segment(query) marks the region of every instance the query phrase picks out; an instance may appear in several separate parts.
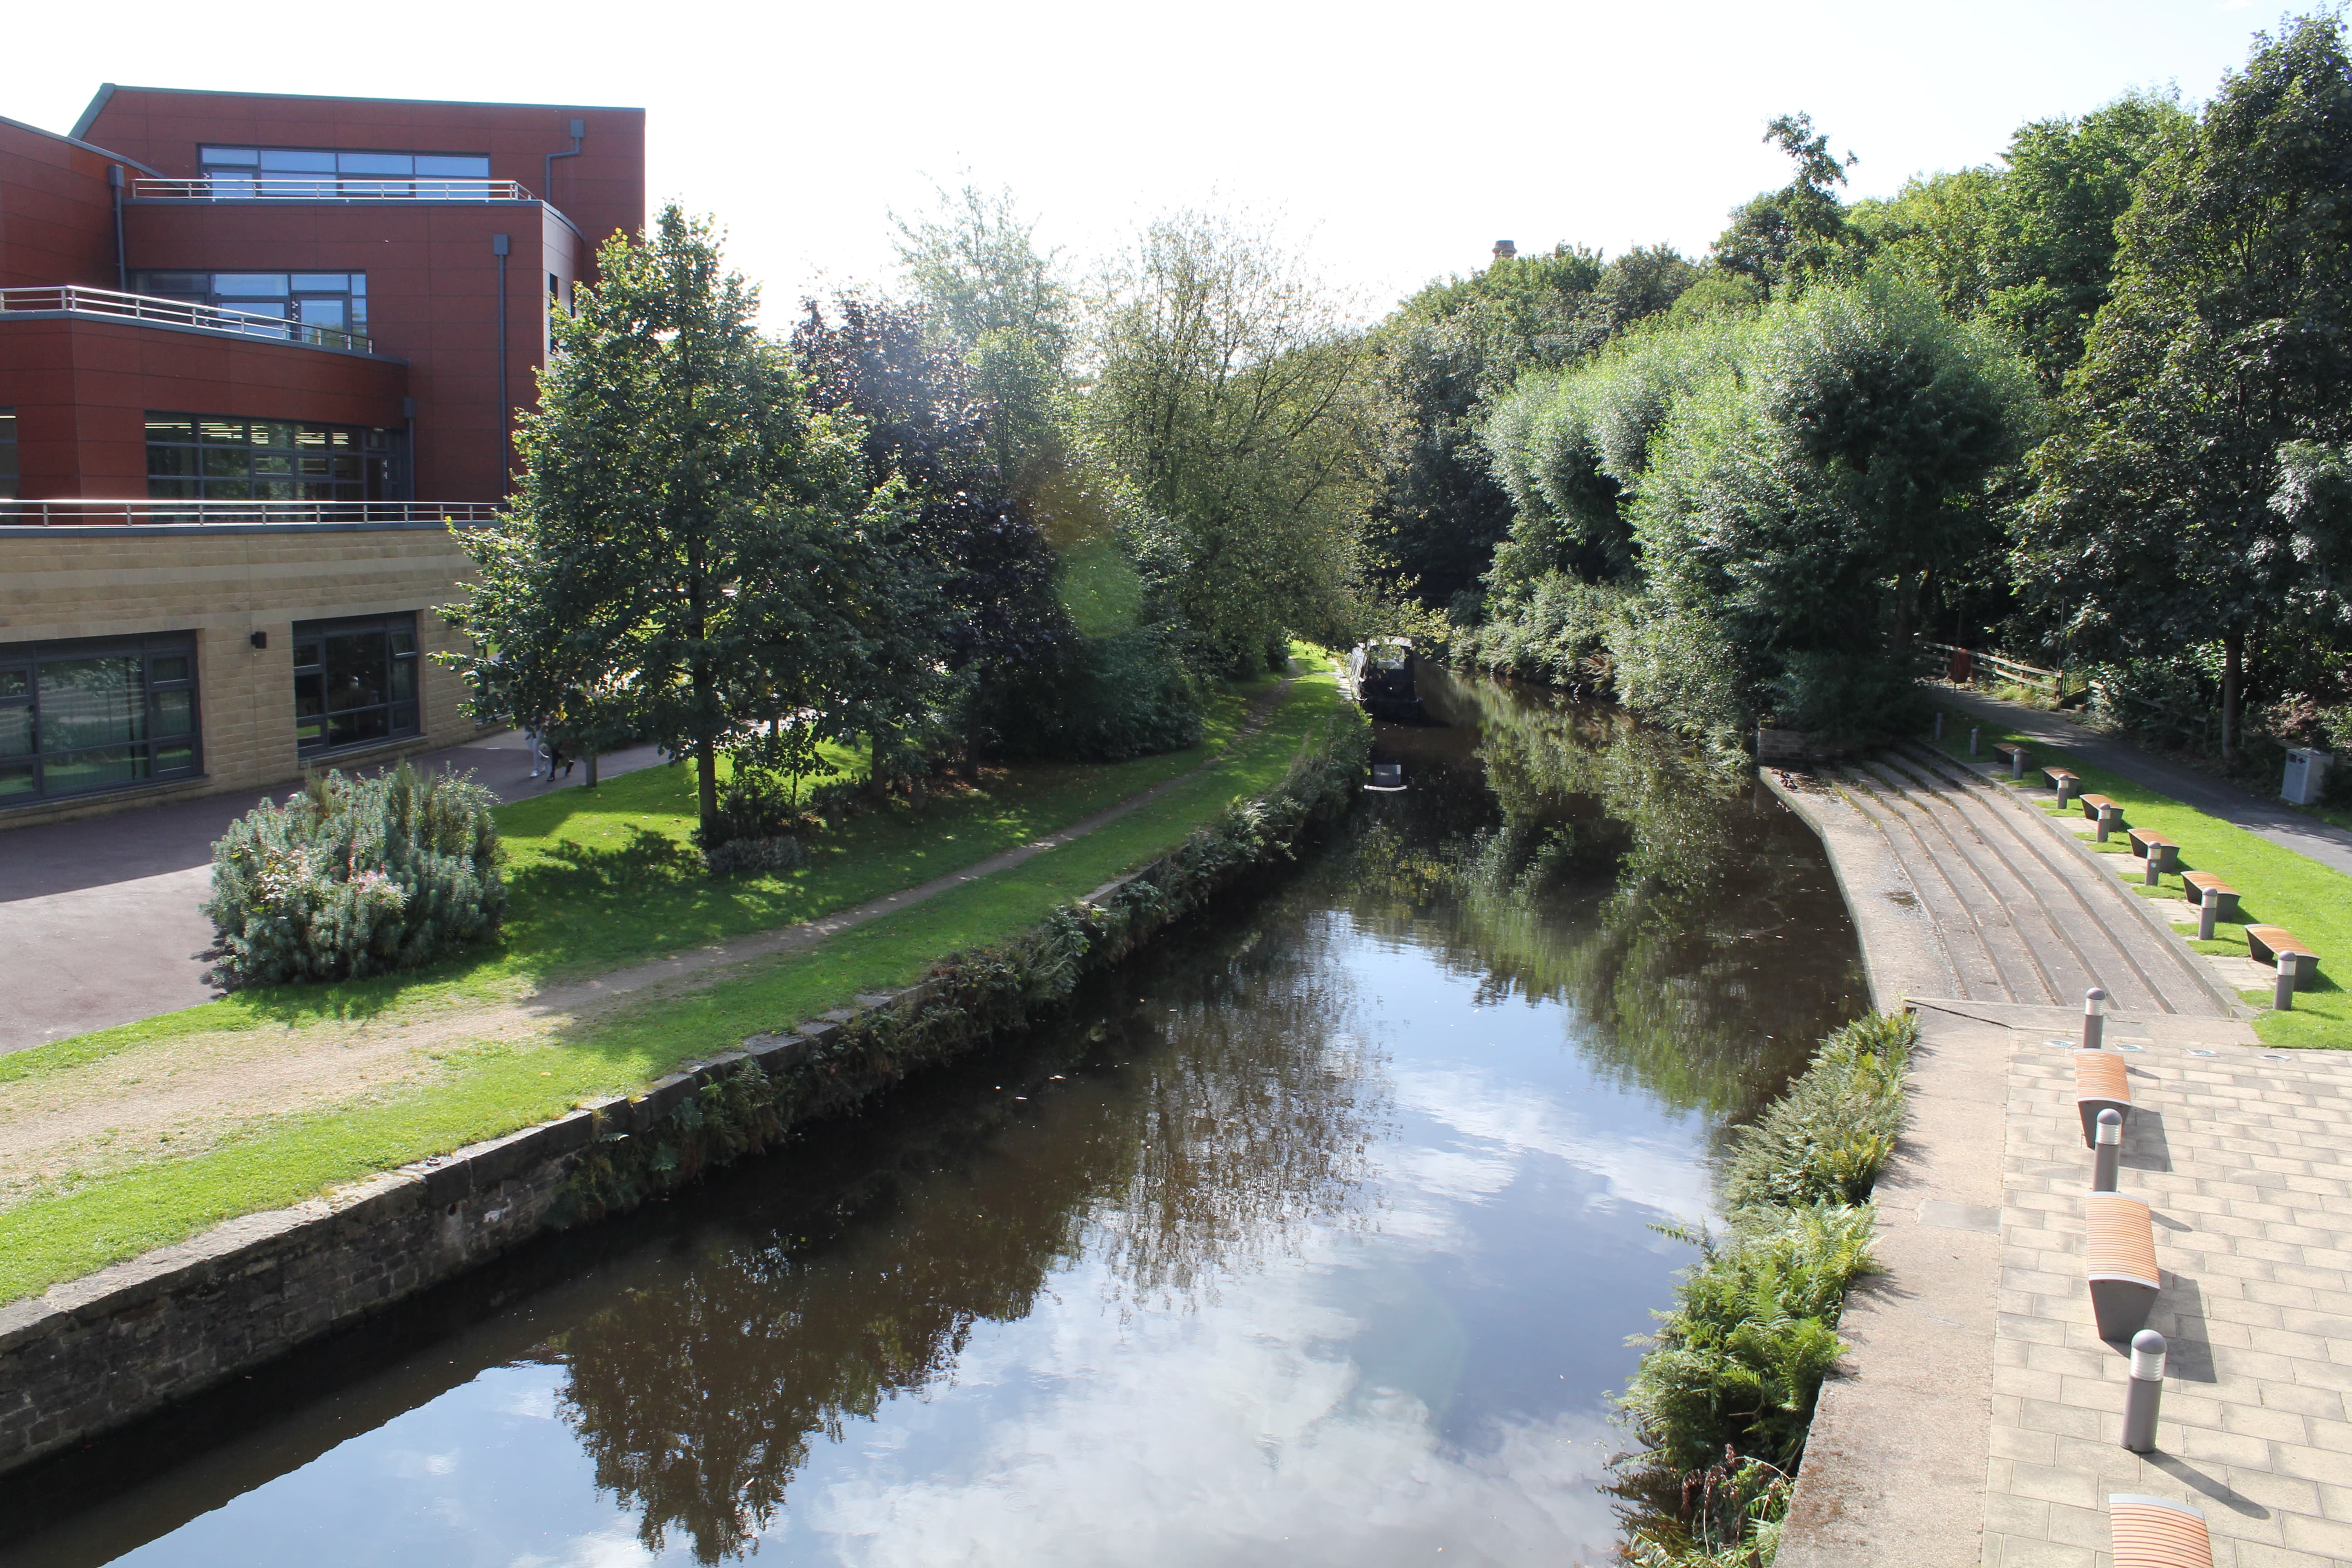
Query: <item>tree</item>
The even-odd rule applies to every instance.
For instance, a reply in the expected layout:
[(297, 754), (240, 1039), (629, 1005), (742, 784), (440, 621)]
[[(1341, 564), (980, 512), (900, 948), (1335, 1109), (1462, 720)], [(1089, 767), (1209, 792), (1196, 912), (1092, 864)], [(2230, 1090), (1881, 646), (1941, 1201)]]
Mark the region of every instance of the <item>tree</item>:
[(1263, 668), (1291, 630), (1313, 631), (1332, 619), (1355, 574), (1373, 431), (1366, 345), (1314, 281), (1263, 232), (1193, 213), (1153, 223), (1126, 272), (1112, 280), (1095, 347), (1100, 373), (1084, 407), (1087, 437), (1104, 462), (1134, 489), (1149, 528), (1165, 531), (1155, 551), (1170, 562), (1172, 593), (1199, 668), (1220, 676)]
[(1985, 487), (2021, 453), (2035, 407), (2024, 368), (1991, 332), (1951, 321), (1923, 290), (1882, 277), (1843, 288), (1817, 289), (1766, 316), (1736, 372), (1720, 373), (1676, 403), (1651, 442), (1631, 510), (1652, 588), (1665, 599), (1719, 617), (1761, 670), (1795, 654), (1893, 662), (1906, 681), (1910, 637), (1933, 582), (1998, 546)]
[(1732, 224), (1714, 244), (1712, 259), (1722, 271), (1751, 279), (1765, 300), (1780, 292), (1801, 291), (1818, 277), (1836, 275), (1846, 268), (1861, 236), (1850, 226), (1835, 187), (1846, 183), (1845, 170), (1858, 160), (1850, 153), (1843, 162), (1828, 152), (1828, 134), (1815, 132), (1809, 114), (1780, 115), (1769, 123), (1763, 140), (1779, 145), (1796, 165), (1789, 185), (1762, 194), (1732, 211)]
[(478, 647), (455, 660), (485, 692), (590, 693), (600, 714), (697, 763), (699, 813), (706, 831), (717, 827), (719, 752), (768, 721), (836, 727), (870, 658), (917, 592), (898, 542), (905, 521), (893, 491), (871, 492), (862, 481), (856, 423), (810, 410), (788, 360), (755, 331), (756, 291), (724, 266), (714, 227), (669, 205), (642, 244), (615, 236), (599, 254), (599, 278), (555, 323), (559, 350), (542, 374), (541, 409), (524, 421), (517, 440), (524, 469), (507, 521), (463, 536), (480, 579), (446, 615)]
[(1667, 246), (1636, 248), (1602, 265), (1595, 253), (1564, 246), (1547, 255), (1500, 258), (1480, 273), (1430, 285), (1400, 306), (1373, 335), (1385, 419), (1380, 486), (1370, 508), (1367, 543), (1391, 581), (1416, 583), (1422, 602), (1440, 606), (1473, 587), (1513, 524), (1513, 499), (1494, 479), (1475, 432), (1480, 415), (1525, 374), (1579, 361), (1633, 322), (1667, 310), (1698, 271)]
[(2234, 757), (2251, 645), (2297, 610), (2336, 594), (2313, 531), (2330, 512), (2308, 443), (2340, 449), (2352, 435), (2352, 198), (2343, 174), (2352, 163), (2352, 74), (2339, 18), (2296, 19), (2276, 38), (2260, 35), (2247, 68), (2228, 78), (2190, 131), (2170, 135), (2139, 179), (2107, 299), (2091, 327), (2084, 360), (2070, 380), (2061, 424), (2036, 460), (2042, 486), (2023, 517), (2017, 561), (2020, 589), (2064, 646), (2095, 658), (2173, 657), (2189, 646), (2221, 644), (2223, 758)]
[(891, 651), (862, 686), (874, 695), (866, 727), (903, 723), (923, 701), (944, 700), (929, 670), (940, 666), (965, 683), (957, 703), (965, 718), (967, 765), (976, 770), (983, 744), (978, 730), (990, 686), (1012, 669), (1048, 658), (1072, 629), (1055, 590), (1058, 560), (1025, 499), (1013, 492), (992, 454), (988, 436), (996, 407), (977, 388), (974, 371), (954, 349), (927, 342), (920, 317), (904, 309), (851, 297), (836, 300), (830, 321), (812, 300), (792, 342), (813, 408), (856, 421), (870, 480), (894, 489), (913, 512), (904, 538), (925, 555), (937, 595), (925, 623), (935, 641)]

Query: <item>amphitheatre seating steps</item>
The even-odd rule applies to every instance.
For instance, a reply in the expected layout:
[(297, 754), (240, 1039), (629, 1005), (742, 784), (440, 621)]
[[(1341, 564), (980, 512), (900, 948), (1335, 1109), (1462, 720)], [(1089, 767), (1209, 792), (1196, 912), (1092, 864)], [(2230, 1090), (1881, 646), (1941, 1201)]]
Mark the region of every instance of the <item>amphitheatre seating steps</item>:
[(2098, 1112), (2116, 1108), (2127, 1126), (2132, 1114), (2132, 1099), (2126, 1063), (2121, 1054), (2103, 1049), (2075, 1051), (2076, 1103), (2086, 1147), (2095, 1147)]
[(2193, 1507), (2159, 1498), (2131, 1494), (2112, 1494), (2108, 1498), (2114, 1568), (2214, 1568), (2210, 1542), (2203, 1513)]
[(2137, 1197), (2118, 1193), (2095, 1191), (2085, 1194), (2085, 1273), (2099, 1337), (2110, 1342), (2126, 1342), (2145, 1326), (2161, 1288), (2148, 1204)]

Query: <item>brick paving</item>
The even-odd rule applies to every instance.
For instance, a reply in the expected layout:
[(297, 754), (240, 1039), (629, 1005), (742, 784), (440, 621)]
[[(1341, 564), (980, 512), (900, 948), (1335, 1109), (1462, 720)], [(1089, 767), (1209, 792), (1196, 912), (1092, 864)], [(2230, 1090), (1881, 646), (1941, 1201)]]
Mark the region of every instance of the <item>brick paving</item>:
[(2152, 1205), (2163, 1289), (2150, 1321), (2170, 1347), (2157, 1454), (2142, 1458), (2117, 1445), (2127, 1353), (2097, 1339), (2083, 1275), (2083, 1203), (2091, 1167), (2074, 1106), (2071, 1051), (2029, 1024), (2011, 1028), (1983, 1562), (1991, 1568), (2106, 1568), (2106, 1496), (2136, 1492), (2186, 1501), (2204, 1511), (2220, 1568), (2352, 1562), (2352, 1054), (2201, 1045), (2187, 1021), (2116, 1020), (2110, 1039), (2128, 1047), (2135, 1106), (2118, 1186)]
[[(1989, 1568), (2112, 1568), (2107, 1498), (2123, 1492), (2187, 1502), (2205, 1515), (2218, 1568), (2352, 1563), (2352, 1052), (2275, 1051), (2259, 1046), (2234, 992), (2269, 980), (2267, 968), (2197, 957), (2169, 928), (2187, 908), (2147, 908), (2106, 863), (2065, 843), (2073, 829), (1965, 768), (1916, 752), (1780, 783), (1779, 794), (1822, 832), (1854, 915), (1881, 1006), (1905, 996), (1922, 1011), (1924, 1048), (1913, 1079), (1914, 1123), (1879, 1191), (1882, 1275), (1855, 1294), (1839, 1325), (1850, 1352), (1824, 1393), (1780, 1560), (1787, 1568), (1985, 1564)], [(2143, 1458), (2119, 1446), (2128, 1350), (2098, 1340), (2084, 1273), (2084, 1204), (2092, 1166), (2074, 1103), (2073, 1053), (2085, 978), (2119, 995), (2106, 1037), (2127, 1059), (2135, 1104), (2118, 1186), (2150, 1204), (2162, 1286), (2150, 1322), (2170, 1348), (2157, 1452)]]

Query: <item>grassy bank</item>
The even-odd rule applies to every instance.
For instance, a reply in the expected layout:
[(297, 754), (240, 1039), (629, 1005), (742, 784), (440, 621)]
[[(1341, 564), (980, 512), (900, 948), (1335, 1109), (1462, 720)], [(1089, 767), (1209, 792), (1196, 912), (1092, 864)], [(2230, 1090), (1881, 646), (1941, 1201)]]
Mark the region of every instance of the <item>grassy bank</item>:
[(1723, 1177), (1727, 1234), (1698, 1237), (1702, 1258), (1685, 1274), (1622, 1402), (1646, 1449), (1633, 1462), (1621, 1489), (1649, 1511), (1634, 1527), (1631, 1559), (1650, 1568), (1748, 1568), (1770, 1563), (1824, 1375), (1843, 1349), (1833, 1329), (1852, 1282), (1872, 1268), (1869, 1247), (1874, 1216), (1867, 1198), (1893, 1148), (1904, 1117), (1904, 1082), (1917, 1025), (1911, 1015), (1864, 1017), (1830, 1035), (1808, 1068), (1738, 1142)]
[[(1310, 736), (1359, 721), (1339, 701), (1328, 672), (1300, 677), (1259, 731), (1228, 746), (1212, 765), (1128, 817), (1014, 868), (695, 989), (627, 1005), (586, 1022), (522, 1038), (459, 1043), (441, 1051), (432, 1080), (320, 1112), (260, 1118), (194, 1158), (153, 1160), (37, 1193), (0, 1215), (0, 1300), (10, 1300), (190, 1235), (232, 1215), (282, 1206), (355, 1179), (559, 1115), (581, 1100), (632, 1091), (687, 1061), (727, 1049), (748, 1034), (786, 1027), (868, 993), (912, 983), (945, 953), (1003, 942), (1094, 887), (1172, 848), (1195, 828), (1278, 780)], [(845, 865), (834, 887), (872, 889), (835, 894), (836, 909), (981, 858), (975, 853), (919, 865), (880, 882)], [(1160, 780), (1129, 772), (1118, 793), (1097, 800), (1090, 787), (1063, 797), (1066, 823)], [(155, 1049), (161, 1029), (137, 1025), (147, 1039), (111, 1042), (112, 1067), (136, 1072), (141, 1049)], [(1162, 779), (1202, 762), (1198, 752), (1184, 760), (1157, 759)], [(1060, 825), (1028, 816), (1014, 844)], [(180, 1027), (236, 1028), (180, 1015)], [(0, 1059), (0, 1067), (54, 1051), (53, 1046)], [(1230, 739), (1241, 710), (1232, 708), (1223, 729)], [(59, 1056), (94, 1048), (88, 1037)]]
[[(2282, 925), (2320, 950), (2323, 963), (2315, 989), (2297, 993), (2292, 1012), (2273, 1013), (2268, 987), (2241, 991), (2242, 999), (2263, 1011), (2253, 1026), (2263, 1043), (2282, 1047), (2352, 1048), (2352, 994), (2330, 976), (2341, 966), (2352, 963), (2352, 878), (2083, 760), (2073, 753), (1962, 713), (1959, 720), (1980, 727), (1981, 761), (1991, 758), (1993, 745), (2009, 742), (2027, 746), (2036, 768), (2046, 763), (2063, 764), (2081, 777), (2084, 792), (2107, 795), (2123, 806), (2126, 826), (2154, 831), (2179, 844), (2182, 869), (2212, 871), (2239, 891), (2238, 921), (2221, 923), (2214, 942), (2196, 942), (2194, 922), (2175, 924), (2202, 952), (2242, 957), (2251, 955), (2243, 931), (2248, 923)], [(2119, 835), (2105, 846), (2088, 846), (2130, 860), (2135, 888), (2138, 886), (2138, 861), (2130, 858), (2128, 842)], [(2153, 891), (2180, 897), (2187, 890), (2178, 873), (2165, 875)], [(1938, 742), (1946, 753), (1967, 763), (1965, 738)], [(2030, 784), (2041, 783), (2038, 771), (2028, 776)]]

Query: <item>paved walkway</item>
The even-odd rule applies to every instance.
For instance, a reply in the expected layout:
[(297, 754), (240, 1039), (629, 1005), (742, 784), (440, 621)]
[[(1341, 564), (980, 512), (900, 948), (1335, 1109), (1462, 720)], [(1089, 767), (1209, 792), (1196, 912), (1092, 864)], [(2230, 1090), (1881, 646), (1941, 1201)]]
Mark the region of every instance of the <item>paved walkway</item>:
[[(284, 795), (291, 784), (269, 792), (207, 796), (96, 817), (0, 832), (0, 978), (7, 1005), (0, 1010), (0, 1053), (194, 1005), (217, 994), (203, 980), (213, 931), (198, 908), (209, 890), (211, 846), (233, 822), (263, 799)], [(582, 782), (530, 778), (530, 762), (520, 733), (505, 731), (411, 759), (419, 765), (468, 770), (505, 802)], [(661, 761), (651, 747), (602, 758), (600, 777), (635, 771)]]
[[(1853, 913), (1880, 1006), (1908, 997), (1923, 1020), (1907, 1131), (1878, 1189), (1880, 1275), (1855, 1290), (1839, 1324), (1851, 1351), (1824, 1389), (1780, 1563), (1782, 1568), (2109, 1566), (2106, 1499), (2115, 1492), (2163, 1496), (2203, 1510), (2221, 1568), (2352, 1562), (2352, 1053), (2263, 1050), (2230, 993), (2245, 977), (2222, 973), (2169, 931), (2170, 912), (2137, 897), (2056, 819), (1937, 752), (1911, 752), (1812, 774), (1767, 773), (1767, 783), (1820, 830)], [(2073, 1102), (2072, 1055), (2084, 984), (2130, 998), (2109, 1021), (2108, 1041), (2129, 1055), (2136, 1105), (2121, 1187), (2153, 1205), (2163, 1287), (2152, 1324), (2173, 1342), (2158, 1452), (2143, 1460), (2117, 1444), (2126, 1352), (2097, 1341), (2083, 1279), (2081, 1202), (2090, 1172)]]
[(2132, 744), (2092, 731), (2063, 716), (1956, 688), (1937, 687), (1937, 697), (1976, 712), (2015, 731), (2072, 752), (2089, 762), (2165, 795), (2255, 833), (2278, 845), (2352, 875), (2352, 834), (2286, 805), (2154, 755)]

